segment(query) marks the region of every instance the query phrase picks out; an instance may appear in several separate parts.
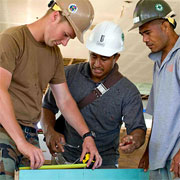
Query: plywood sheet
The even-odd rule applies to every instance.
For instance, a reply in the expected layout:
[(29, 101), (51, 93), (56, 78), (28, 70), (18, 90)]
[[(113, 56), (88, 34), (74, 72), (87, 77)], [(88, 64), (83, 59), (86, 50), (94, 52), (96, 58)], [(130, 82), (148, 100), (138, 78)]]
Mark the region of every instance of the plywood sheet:
[(47, 180), (51, 180), (49, 179), (56, 180), (103, 180), (144, 180), (148, 179), (149, 173), (143, 173), (145, 172), (141, 169), (98, 169), (94, 170), (88, 169), (71, 169), (67, 170), (68, 169), (64, 170), (20, 170), (19, 175), (19, 180), (41, 180), (39, 179)]

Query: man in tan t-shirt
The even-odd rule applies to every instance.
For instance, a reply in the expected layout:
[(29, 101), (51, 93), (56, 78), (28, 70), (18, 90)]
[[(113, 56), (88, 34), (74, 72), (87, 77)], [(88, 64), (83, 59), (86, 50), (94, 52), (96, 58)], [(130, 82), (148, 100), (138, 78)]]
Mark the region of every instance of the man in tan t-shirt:
[[(88, 0), (57, 0), (57, 2), (51, 1), (49, 5), (50, 8), (44, 17), (31, 24), (11, 28), (0, 34), (0, 179), (7, 178), (13, 179), (13, 171), (21, 165), (28, 165), (30, 159), (30, 165), (32, 169), (38, 168), (44, 164), (44, 158), (42, 152), (38, 147), (38, 142), (36, 126), (41, 114), (41, 106), (43, 91), (49, 82), (57, 104), (62, 113), (70, 125), (76, 129), (81, 136), (85, 136), (83, 146), (83, 151), (81, 155), (81, 161), (87, 152), (90, 152), (89, 166), (94, 157), (96, 159), (93, 168), (101, 167), (102, 160), (98, 152), (93, 139), (89, 134), (89, 130), (68, 89), (64, 73), (63, 62), (60, 50), (57, 46), (61, 44), (65, 47), (69, 40), (77, 37), (83, 43), (83, 33), (88, 29), (92, 22), (94, 14), (93, 8)], [(64, 139), (60, 139), (53, 148), (55, 152), (64, 151), (62, 144), (64, 143)], [(47, 124), (43, 126), (47, 131), (51, 131)]]

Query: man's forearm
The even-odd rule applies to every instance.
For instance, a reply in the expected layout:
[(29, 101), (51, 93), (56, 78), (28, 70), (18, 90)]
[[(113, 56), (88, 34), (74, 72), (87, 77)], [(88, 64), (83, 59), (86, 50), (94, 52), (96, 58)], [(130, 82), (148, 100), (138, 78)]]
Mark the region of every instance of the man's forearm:
[(41, 126), (43, 130), (44, 135), (45, 134), (48, 133), (48, 132), (53, 130), (54, 132), (55, 120), (55, 115), (51, 110), (44, 108), (42, 108), (41, 118), (40, 120)]
[(8, 134), (9, 134), (16, 144), (17, 145), (19, 144), (17, 143), (21, 143), (25, 141), (26, 141), (22, 130), (15, 117), (14, 110), (12, 105), (10, 96), (8, 92), (2, 89), (0, 89), (0, 122), (3, 127), (4, 127)]
[(82, 136), (89, 131), (89, 129), (85, 121), (78, 108), (76, 103), (72, 97), (70, 93), (68, 88), (67, 83), (61, 83), (63, 84), (54, 85), (50, 85), (54, 96), (56, 100), (56, 103), (57, 105), (64, 117), (71, 126), (78, 132), (80, 136)]
[(89, 131), (89, 129), (86, 123), (77, 106), (73, 98), (71, 99), (65, 103), (63, 104), (64, 110), (63, 108), (62, 113), (65, 118), (68, 122), (80, 135), (81, 136), (82, 136)]

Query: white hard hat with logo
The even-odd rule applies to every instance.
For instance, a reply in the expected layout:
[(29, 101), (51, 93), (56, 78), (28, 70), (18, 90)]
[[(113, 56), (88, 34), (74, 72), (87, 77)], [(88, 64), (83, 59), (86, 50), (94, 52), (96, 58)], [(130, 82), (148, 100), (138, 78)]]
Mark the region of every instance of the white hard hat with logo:
[(92, 31), (86, 43), (86, 47), (91, 51), (95, 53), (100, 55), (109, 57), (117, 53), (122, 51), (124, 48), (124, 34), (121, 29), (119, 25), (114, 23), (114, 22), (109, 21), (105, 21), (101, 23), (95, 26), (95, 27)]

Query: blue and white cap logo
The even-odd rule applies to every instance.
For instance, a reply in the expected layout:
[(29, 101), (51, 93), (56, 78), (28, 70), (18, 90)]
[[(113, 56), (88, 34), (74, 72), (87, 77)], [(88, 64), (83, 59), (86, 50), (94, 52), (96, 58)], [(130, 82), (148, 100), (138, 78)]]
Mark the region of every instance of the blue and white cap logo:
[(76, 13), (78, 9), (77, 5), (75, 4), (70, 4), (68, 8), (68, 11), (71, 13)]

